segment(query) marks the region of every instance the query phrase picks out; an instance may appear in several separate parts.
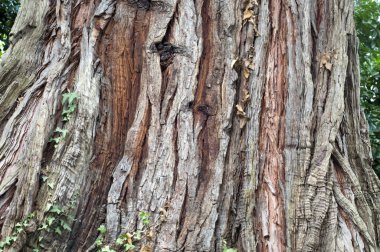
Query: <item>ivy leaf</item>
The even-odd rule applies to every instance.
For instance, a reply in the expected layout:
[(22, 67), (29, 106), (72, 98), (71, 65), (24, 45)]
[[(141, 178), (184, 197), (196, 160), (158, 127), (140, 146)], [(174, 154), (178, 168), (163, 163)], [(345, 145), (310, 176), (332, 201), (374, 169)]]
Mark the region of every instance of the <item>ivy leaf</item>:
[(54, 189), (55, 184), (54, 183), (53, 181), (48, 181), (47, 184), (50, 189)]
[(51, 216), (47, 218), (47, 222), (48, 226), (51, 226), (53, 223), (55, 219), (55, 218)]
[(64, 140), (65, 139), (68, 132), (68, 130), (66, 129), (62, 129), (58, 127), (54, 132), (59, 133), (61, 134), (60, 139), (60, 140)]
[(61, 231), (60, 227), (56, 227), (55, 229), (55, 233), (59, 234), (57, 235), (62, 235), (62, 231)]
[(9, 236), (5, 238), (4, 241), (5, 245), (9, 246), (12, 245), (13, 242), (17, 240), (17, 237), (15, 236)]
[(237, 252), (237, 249), (233, 248), (228, 248), (227, 243), (224, 239), (223, 241), (223, 252)]
[(58, 214), (58, 215), (62, 213), (63, 212), (62, 209), (61, 209), (57, 206), (52, 206), (50, 210), (49, 211), (49, 212)]
[(73, 102), (78, 96), (78, 94), (74, 92), (67, 92), (69, 93), (65, 93), (61, 96), (63, 96), (62, 103), (63, 106), (66, 102), (67, 100), (69, 105), (73, 103)]
[(71, 227), (67, 224), (69, 223), (67, 223), (63, 220), (60, 220), (61, 227), (65, 230), (70, 231), (71, 231)]
[(127, 243), (127, 244), (124, 245), (125, 251), (129, 251), (134, 249), (135, 247), (135, 245)]
[(96, 240), (95, 242), (97, 246), (101, 246), (103, 242), (103, 239), (100, 235)]
[(49, 202), (50, 203), (47, 203), (46, 207), (46, 211), (48, 211), (52, 208), (53, 204)]
[(49, 142), (53, 142), (57, 144), (59, 143), (60, 139), (61, 138), (51, 138), (50, 137)]
[(124, 239), (120, 237), (118, 238), (117, 239), (115, 243), (118, 245), (123, 245), (124, 243)]
[(115, 250), (111, 249), (110, 248), (108, 245), (104, 247), (101, 249), (101, 252), (115, 252)]
[(141, 211), (139, 214), (139, 218), (143, 223), (144, 225), (148, 225), (150, 222), (150, 214), (144, 211)]
[(97, 230), (98, 230), (100, 234), (104, 235), (106, 233), (106, 229), (105, 225), (100, 225)]
[(40, 230), (44, 230), (48, 228), (48, 225), (45, 223), (44, 223), (37, 229)]
[(133, 236), (134, 240), (138, 240), (137, 241), (141, 240), (141, 235), (142, 231), (141, 230), (137, 230), (137, 231), (133, 233)]

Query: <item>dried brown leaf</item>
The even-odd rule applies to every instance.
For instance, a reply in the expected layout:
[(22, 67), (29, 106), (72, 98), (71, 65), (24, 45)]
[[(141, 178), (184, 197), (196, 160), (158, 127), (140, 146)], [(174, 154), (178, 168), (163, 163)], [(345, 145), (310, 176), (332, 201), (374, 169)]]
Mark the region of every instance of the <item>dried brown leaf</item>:
[(331, 57), (330, 53), (326, 53), (322, 55), (320, 59), (320, 68), (321, 68), (325, 65), (330, 62), (331, 58)]
[(240, 129), (243, 129), (245, 126), (247, 122), (247, 119), (245, 118), (240, 118), (239, 121), (239, 125)]
[(140, 251), (141, 252), (152, 252), (153, 251), (151, 247), (147, 245), (142, 245)]
[(329, 70), (330, 72), (332, 68), (332, 64), (329, 62), (328, 61), (325, 65), (325, 68)]
[(238, 114), (242, 115), (245, 115), (244, 109), (243, 109), (242, 105), (238, 104), (237, 103), (236, 108), (238, 112), (237, 114), (240, 115)]
[(251, 97), (247, 89), (243, 89), (243, 97), (242, 101), (243, 103), (247, 103), (250, 99)]
[(150, 229), (146, 236), (147, 236), (148, 240), (153, 240), (154, 234), (153, 230), (151, 229)]
[(254, 70), (255, 65), (252, 61), (248, 66), (249, 69)]
[(245, 78), (248, 79), (250, 75), (250, 72), (248, 68), (244, 68), (244, 72), (243, 73)]
[(253, 11), (247, 8), (244, 12), (243, 15), (243, 20), (245, 20), (250, 19), (253, 15)]
[(132, 241), (133, 235), (129, 233), (126, 233), (127, 239), (127, 243), (129, 244), (133, 244), (133, 239)]

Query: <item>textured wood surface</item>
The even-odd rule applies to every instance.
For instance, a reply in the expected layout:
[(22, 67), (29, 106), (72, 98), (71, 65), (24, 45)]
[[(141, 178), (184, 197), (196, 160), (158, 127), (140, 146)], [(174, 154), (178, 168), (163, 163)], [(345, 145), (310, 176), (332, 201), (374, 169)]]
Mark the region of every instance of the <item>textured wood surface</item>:
[[(353, 20), (353, 1), (239, 0), (84, 0), (24, 0), (12, 32), (11, 46), (3, 58), (0, 68), (0, 222), (3, 238), (11, 233), (16, 223), (32, 212), (36, 212), (36, 224), (43, 223), (47, 202), (58, 202), (63, 207), (76, 197), (71, 233), (60, 236), (45, 234), (52, 251), (84, 251), (93, 247), (99, 224), (106, 223), (108, 241), (114, 240), (121, 233), (134, 231), (138, 226), (138, 212), (143, 211), (151, 212), (156, 226), (150, 246), (156, 251), (222, 251), (222, 240), (241, 251), (376, 251), (380, 241), (380, 183), (371, 168), (370, 148), (365, 117), (360, 111), (357, 42)], [(68, 90), (78, 92), (77, 109), (69, 122), (62, 122), (62, 94)], [(34, 229), (12, 246), (13, 251), (28, 250), (37, 234)], [(68, 129), (68, 137), (55, 148), (49, 141), (57, 127)], [(41, 182), (41, 175), (47, 176), (53, 187)]]

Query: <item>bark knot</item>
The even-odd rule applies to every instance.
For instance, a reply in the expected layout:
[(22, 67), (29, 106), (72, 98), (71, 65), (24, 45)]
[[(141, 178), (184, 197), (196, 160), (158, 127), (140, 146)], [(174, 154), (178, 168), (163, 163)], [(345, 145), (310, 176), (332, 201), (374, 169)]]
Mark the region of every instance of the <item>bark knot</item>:
[(176, 54), (186, 55), (187, 49), (183, 46), (177, 46), (172, 44), (168, 42), (161, 42), (157, 43), (153, 43), (150, 47), (151, 52), (160, 54), (160, 65), (164, 67), (166, 67), (171, 64)]
[(168, 12), (174, 7), (169, 4), (162, 1), (142, 0), (127, 0), (128, 4), (129, 4), (138, 9), (142, 9), (147, 11), (152, 10), (150, 11), (164, 12)]

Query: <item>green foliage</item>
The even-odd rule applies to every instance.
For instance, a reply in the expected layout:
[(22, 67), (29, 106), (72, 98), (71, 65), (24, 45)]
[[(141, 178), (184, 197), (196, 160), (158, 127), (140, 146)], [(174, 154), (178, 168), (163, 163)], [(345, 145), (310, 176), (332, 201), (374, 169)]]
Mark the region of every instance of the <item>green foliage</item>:
[[(78, 95), (77, 93), (68, 91), (68, 92), (63, 94), (62, 97), (62, 103), (63, 107), (62, 116), (62, 121), (66, 122), (69, 121), (76, 108), (76, 100), (78, 99)], [(59, 143), (64, 141), (65, 140), (68, 133), (68, 129), (62, 129), (58, 126), (54, 132), (54, 137), (50, 138), (49, 142), (53, 142), (55, 144), (54, 147), (57, 147)]]
[(69, 121), (76, 108), (76, 104), (75, 102), (78, 97), (77, 93), (68, 91), (70, 92), (65, 93), (61, 96), (63, 96), (62, 104), (64, 107), (62, 114), (63, 120), (64, 121)]
[(105, 235), (106, 231), (106, 229), (105, 225), (101, 225), (101, 227), (100, 225), (98, 229), (97, 229), (101, 235)]
[(17, 0), (1, 0), (0, 3), (0, 58), (4, 50), (7, 49), (9, 45), (9, 35), (15, 19), (19, 8), (19, 1)]
[(227, 245), (227, 243), (224, 239), (223, 242), (223, 252), (237, 252), (237, 249), (233, 248), (229, 248)]
[(374, 159), (373, 167), (376, 173), (380, 176), (380, 2), (375, 0), (356, 0), (355, 19), (358, 37), (360, 42), (359, 47), (359, 51), (361, 75), (361, 103), (367, 118), (369, 125), (369, 134), (371, 141), (373, 159)]
[(62, 129), (58, 127), (54, 132), (56, 136), (57, 137), (54, 137), (50, 138), (49, 142), (53, 142), (56, 144), (53, 146), (57, 147), (57, 146), (60, 142), (64, 141), (67, 135), (68, 131), (67, 129)]
[(112, 249), (107, 245), (108, 246), (105, 246), (98, 251), (102, 252), (116, 252), (116, 251)]
[(33, 212), (32, 214), (31, 212), (25, 219), (20, 222), (16, 223), (16, 224), (11, 235), (3, 238), (0, 242), (0, 250), (1, 252), (8, 247), (9, 247), (17, 240), (18, 236), (21, 232), (25, 231), (26, 228), (29, 227), (31, 220), (35, 217)]
[(117, 239), (115, 243), (118, 245), (123, 247), (125, 251), (129, 251), (135, 249), (136, 246), (133, 244), (134, 240), (134, 238), (133, 234), (127, 233), (120, 235)]
[(59, 237), (65, 234), (67, 234), (71, 231), (71, 227), (69, 223), (75, 221), (74, 217), (69, 214), (75, 207), (77, 203), (77, 195), (74, 195), (73, 200), (72, 198), (67, 206), (61, 207), (55, 202), (48, 202), (45, 209), (45, 217), (42, 223), (38, 226), (37, 231), (39, 232), (37, 240), (35, 242), (35, 247), (33, 251), (46, 251), (48, 247), (44, 240), (45, 235), (48, 233), (53, 234)]
[(142, 249), (144, 248), (146, 249), (150, 247), (142, 242), (151, 239), (152, 232), (149, 226), (151, 222), (150, 218), (151, 214), (144, 211), (140, 211), (138, 217), (139, 215), (140, 224), (142, 227), (142, 229), (139, 229), (131, 233), (122, 233), (115, 241), (108, 245), (104, 245), (104, 241), (105, 235), (107, 231), (104, 225), (99, 226), (98, 230), (99, 234), (95, 242), (98, 248), (98, 252), (113, 251), (110, 246), (112, 243), (114, 247), (121, 248), (122, 250), (127, 252), (136, 250), (138, 246), (141, 248), (141, 251), (146, 251)]
[(0, 40), (0, 59), (4, 53), (5, 49), (5, 42), (4, 42)]
[(106, 229), (105, 225), (100, 225), (98, 229), (97, 229), (99, 233), (99, 235), (96, 240), (95, 242), (98, 247), (100, 247), (103, 243), (104, 237), (106, 233), (107, 230)]
[(145, 225), (149, 225), (150, 221), (150, 213), (143, 211), (142, 210), (139, 214), (139, 218), (142, 222)]
[[(46, 233), (50, 233), (55, 235), (60, 236), (71, 231), (71, 227), (69, 223), (72, 223), (74, 220), (73, 216), (69, 216), (69, 212), (75, 208), (77, 195), (75, 195), (73, 199), (69, 202), (68, 206), (62, 207), (56, 204), (51, 202), (47, 203), (45, 211), (46, 215), (42, 223), (38, 225), (36, 232), (38, 237), (34, 243), (36, 247), (31, 250), (35, 252), (43, 251), (47, 251), (49, 247), (44, 241), (44, 237), (46, 237)], [(11, 235), (6, 237), (0, 241), (0, 252), (2, 252), (12, 245), (17, 240), (20, 233), (24, 232), (26, 228), (30, 226), (31, 221), (35, 219), (35, 214), (31, 212), (25, 219), (20, 222), (16, 223), (16, 224)]]

